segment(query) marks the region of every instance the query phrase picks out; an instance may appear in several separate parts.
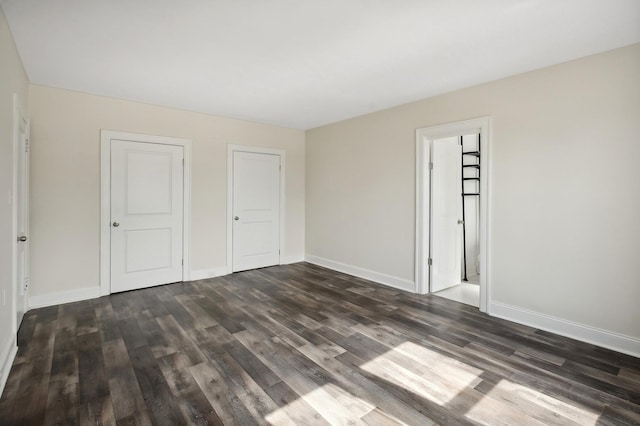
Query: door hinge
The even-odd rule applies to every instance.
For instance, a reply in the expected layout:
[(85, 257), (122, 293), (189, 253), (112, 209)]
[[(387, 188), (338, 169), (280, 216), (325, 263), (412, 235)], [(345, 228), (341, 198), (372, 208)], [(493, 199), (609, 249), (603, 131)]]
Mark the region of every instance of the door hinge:
[(430, 258), (428, 258), (427, 262), (428, 266), (431, 266), (432, 264), (432, 259)]
[(184, 259), (183, 260), (182, 258), (181, 263), (184, 267)]
[(429, 162), (428, 166), (429, 170), (432, 170), (433, 168), (433, 162)]

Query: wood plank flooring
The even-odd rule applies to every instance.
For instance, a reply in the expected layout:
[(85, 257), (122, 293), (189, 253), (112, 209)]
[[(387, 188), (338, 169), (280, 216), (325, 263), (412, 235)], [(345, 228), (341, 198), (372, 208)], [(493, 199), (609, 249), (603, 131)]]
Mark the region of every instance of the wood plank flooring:
[(0, 402), (0, 425), (79, 424), (196, 425), (307, 424), (411, 424), (611, 425), (640, 424), (640, 359), (481, 314), (474, 308), (433, 296), (414, 295), (305, 263), (238, 273), (224, 277), (188, 283), (179, 283), (30, 311), (19, 333), (19, 350)]

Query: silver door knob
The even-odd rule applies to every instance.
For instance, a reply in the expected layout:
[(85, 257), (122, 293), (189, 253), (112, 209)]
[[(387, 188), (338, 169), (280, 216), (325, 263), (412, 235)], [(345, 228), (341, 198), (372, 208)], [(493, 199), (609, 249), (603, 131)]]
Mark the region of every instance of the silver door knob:
[(238, 218), (240, 217), (236, 216), (235, 215), (234, 220), (238, 221), (240, 219)]
[(112, 226), (115, 227), (116, 227), (120, 226), (119, 222), (115, 221), (116, 222), (113, 222)]
[(464, 221), (462, 220), (458, 220), (457, 223), (460, 224), (464, 224)]
[(20, 242), (25, 242), (27, 241), (27, 237), (23, 235), (21, 236), (20, 236), (16, 239)]

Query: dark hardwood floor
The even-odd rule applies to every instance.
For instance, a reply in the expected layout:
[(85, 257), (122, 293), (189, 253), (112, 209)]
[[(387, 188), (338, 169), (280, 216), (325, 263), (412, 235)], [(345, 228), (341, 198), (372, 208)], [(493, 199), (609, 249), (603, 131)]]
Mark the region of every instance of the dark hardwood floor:
[(0, 425), (146, 424), (169, 425), (194, 424), (412, 424), (609, 425), (640, 424), (640, 359), (481, 314), (474, 308), (433, 296), (413, 295), (305, 263), (245, 272), (191, 283), (179, 283), (30, 311), (26, 316), (19, 335), (19, 350), (0, 402)]

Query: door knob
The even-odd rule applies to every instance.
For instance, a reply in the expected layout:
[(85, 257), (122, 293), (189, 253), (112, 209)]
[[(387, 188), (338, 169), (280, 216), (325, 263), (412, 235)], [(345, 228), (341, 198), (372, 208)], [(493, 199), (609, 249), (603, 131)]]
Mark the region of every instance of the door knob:
[(114, 221), (112, 225), (113, 227), (117, 227), (120, 226), (119, 222), (115, 221)]
[(238, 221), (240, 219), (238, 218), (240, 217), (236, 216), (235, 215), (234, 220)]
[(27, 237), (23, 235), (21, 236), (20, 236), (16, 239), (20, 242), (25, 242), (27, 241)]
[(460, 224), (464, 224), (464, 221), (462, 220), (458, 220), (457, 223)]

